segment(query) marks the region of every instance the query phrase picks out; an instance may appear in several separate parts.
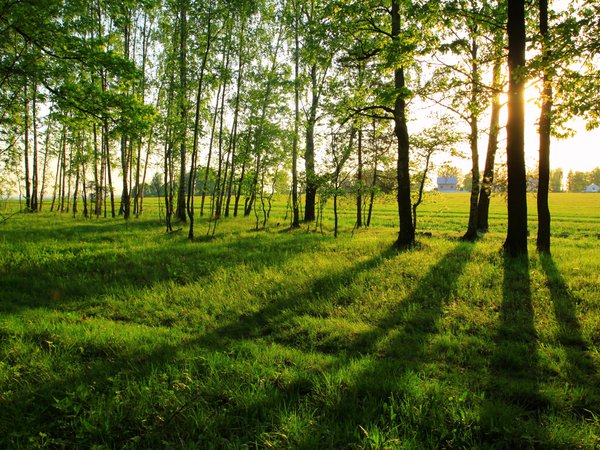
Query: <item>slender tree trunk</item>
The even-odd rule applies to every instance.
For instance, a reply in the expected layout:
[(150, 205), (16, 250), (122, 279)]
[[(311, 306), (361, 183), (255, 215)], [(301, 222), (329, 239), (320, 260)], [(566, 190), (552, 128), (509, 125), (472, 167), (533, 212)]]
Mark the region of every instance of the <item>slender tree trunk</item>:
[(31, 190), (30, 208), (33, 212), (38, 211), (38, 138), (37, 115), (37, 84), (35, 81), (33, 85), (32, 106), (32, 120), (33, 142), (32, 167), (32, 172), (31, 176), (32, 182)]
[[(407, 249), (413, 246), (415, 241), (415, 231), (413, 227), (410, 190), (409, 153), (409, 139), (406, 116), (406, 103), (403, 92), (406, 87), (404, 73), (404, 69), (401, 67), (394, 70), (394, 84), (398, 94), (395, 101), (394, 108), (394, 129), (398, 145), (397, 172), (397, 182), (398, 190), (397, 197), (399, 220), (399, 230), (398, 237), (395, 243), (396, 248), (401, 249)], [(394, 40), (398, 40), (400, 32), (399, 0), (392, 0), (391, 17), (392, 15), (392, 35)]]
[(548, 48), (548, 0), (539, 0), (540, 24), (540, 32), (542, 39), (542, 51), (544, 63), (543, 74), (543, 90), (539, 130), (540, 135), (538, 189), (537, 198), (538, 220), (537, 247), (538, 252), (543, 253), (550, 254), (550, 231), (551, 219), (548, 201), (549, 192), (550, 160), (551, 129), (552, 117), (553, 93), (549, 71), (547, 67), (550, 52)]
[(61, 162), (61, 167), (60, 188), (60, 213), (64, 212), (65, 204), (65, 188), (67, 171), (66, 169), (67, 161), (66, 152), (67, 144), (66, 133), (65, 138), (63, 142)]
[(508, 254), (515, 256), (527, 254), (527, 216), (526, 175), (524, 155), (524, 120), (525, 116), (524, 93), (525, 81), (523, 71), (526, 62), (525, 55), (526, 40), (525, 21), (525, 0), (508, 0), (508, 22), (507, 26), (509, 43), (508, 50), (509, 83), (508, 104), (507, 138), (508, 212), (508, 222), (507, 235), (504, 247)]
[(88, 218), (89, 215), (87, 199), (86, 180), (86, 174), (85, 176), (86, 169), (84, 160), (82, 160), (81, 173), (82, 178), (81, 182), (82, 190), (83, 212), (84, 218)]
[(29, 104), (28, 83), (26, 80), (24, 87), (24, 164), (25, 186), (25, 202), (27, 210), (31, 210), (31, 187), (29, 161)]
[(236, 85), (236, 93), (234, 103), (234, 111), (231, 138), (229, 144), (228, 154), (231, 161), (228, 178), (224, 176), (223, 193), (226, 196), (224, 216), (229, 218), (230, 210), (230, 205), (234, 179), (236, 168), (237, 146), (241, 91), (243, 82), (245, 59), (244, 60), (245, 40), (245, 29), (246, 21), (244, 17), (240, 26), (238, 57), (238, 71)]
[(121, 138), (121, 155), (122, 177), (122, 182), (123, 186), (121, 199), (120, 212), (118, 213), (123, 214), (124, 219), (128, 219), (130, 215), (130, 208), (129, 185), (128, 181), (129, 175), (129, 164), (128, 142), (127, 138), (124, 134)]
[(95, 198), (94, 213), (98, 218), (102, 212), (102, 208), (104, 176), (104, 155), (103, 151), (98, 149), (98, 144), (97, 127), (95, 123), (93, 126), (94, 152), (94, 176), (95, 192), (94, 191)]
[[(82, 155), (81, 152), (81, 147), (76, 151), (74, 159), (75, 159), (74, 164), (76, 173), (75, 178), (73, 198), (72, 211), (73, 217), (75, 217), (78, 211), (78, 201), (80, 177), (80, 160)], [(81, 136), (78, 137), (79, 142), (78, 145), (81, 146)], [(71, 168), (73, 165), (73, 160), (71, 163)]]
[(204, 178), (202, 186), (201, 200), (200, 215), (203, 216), (204, 214), (204, 207), (206, 198), (207, 190), (207, 185), (209, 177), (213, 146), (217, 120), (220, 95), (222, 85), (220, 83), (218, 90), (216, 99), (214, 109), (213, 119), (211, 129), (211, 133), (209, 141), (209, 148), (207, 161)]
[(200, 107), (203, 95), (204, 87), (204, 76), (212, 41), (211, 27), (212, 23), (212, 16), (209, 16), (206, 37), (207, 41), (200, 70), (196, 99), (196, 106), (194, 122), (193, 142), (192, 149), (190, 173), (188, 182), (187, 213), (190, 222), (189, 224), (188, 239), (194, 240), (194, 217), (196, 185), (198, 152), (200, 129)]
[(471, 45), (471, 85), (470, 114), (469, 120), (470, 128), (470, 134), (469, 139), (471, 152), (472, 166), (471, 172), (472, 176), (472, 183), (470, 197), (469, 219), (466, 233), (463, 235), (463, 239), (469, 241), (474, 241), (477, 237), (478, 221), (478, 204), (480, 172), (479, 171), (479, 158), (478, 139), (479, 135), (478, 122), (478, 117), (479, 85), (480, 80), (479, 65), (477, 61), (478, 55), (478, 45), (475, 37), (473, 35)]
[(294, 5), (294, 93), (294, 131), (292, 145), (292, 210), (293, 214), (292, 221), (292, 228), (298, 228), (300, 225), (298, 190), (298, 148), (299, 140), (300, 108), (299, 104), (300, 86), (299, 72), (300, 60), (299, 29), (299, 7), (298, 0), (294, 0)]
[(363, 226), (362, 219), (363, 197), (362, 198), (363, 188), (363, 166), (362, 143), (362, 127), (359, 123), (358, 135), (357, 152), (357, 186), (356, 209), (356, 227), (359, 228)]
[[(218, 163), (217, 174), (212, 193), (212, 204), (211, 209), (214, 213), (215, 219), (219, 218), (221, 214), (220, 194), (219, 190), (221, 186), (221, 181), (223, 173), (223, 153), (224, 131), (224, 121), (225, 101), (228, 84), (227, 75), (223, 79), (223, 86), (221, 94), (221, 103), (219, 111), (219, 125), (218, 148)], [(228, 40), (224, 64), (223, 68), (225, 74), (229, 69), (231, 40)]]
[(243, 80), (244, 60), (243, 56), (244, 48), (244, 37), (245, 21), (243, 21), (241, 25), (240, 38), (240, 44), (238, 66), (238, 72), (236, 92), (233, 123), (232, 127), (231, 148), (231, 166), (226, 196), (227, 196), (225, 208), (225, 216), (228, 217), (230, 213), (230, 205), (234, 180), (236, 169), (238, 130), (240, 106), (240, 99)]
[(413, 229), (416, 230), (417, 226), (417, 210), (418, 206), (422, 203), (424, 188), (427, 179), (427, 175), (429, 170), (430, 164), (430, 160), (433, 152), (428, 152), (426, 155), (425, 166), (422, 177), (419, 183), (419, 187), (418, 196), (416, 202), (412, 205), (413, 211)]
[(60, 193), (62, 166), (62, 158), (64, 145), (66, 145), (66, 127), (67, 126), (63, 125), (63, 129), (61, 135), (60, 148), (58, 153), (56, 169), (55, 181), (53, 190), (53, 194), (50, 211), (53, 212), (56, 204), (57, 197)]
[[(116, 217), (115, 204), (114, 192), (112, 180), (112, 170), (110, 156), (110, 152), (108, 136), (108, 131), (106, 131), (104, 136), (105, 142), (105, 153), (106, 165), (106, 175), (108, 183), (108, 189), (110, 197), (111, 211), (111, 217), (114, 218)], [(105, 118), (105, 129), (108, 130), (108, 122)]]
[(69, 209), (71, 194), (72, 185), (73, 165), (73, 150), (74, 144), (69, 145), (69, 165), (66, 173), (67, 181), (67, 193), (65, 199), (65, 212), (68, 213)]
[(373, 170), (373, 175), (371, 184), (370, 189), (370, 196), (369, 203), (368, 212), (366, 220), (366, 226), (368, 227), (370, 226), (373, 208), (375, 195), (375, 191), (377, 184), (377, 177), (378, 155), (378, 147), (375, 138), (375, 121), (373, 121), (373, 145), (374, 149)]
[(244, 177), (245, 177), (246, 161), (243, 161), (242, 165), (241, 172), (238, 182), (238, 187), (237, 192), (235, 197), (234, 210), (234, 217), (237, 217), (238, 213), (239, 203), (241, 197)]
[(502, 70), (502, 55), (503, 49), (502, 40), (502, 34), (499, 34), (500, 37), (496, 39), (495, 48), (497, 50), (493, 67), (492, 84), (494, 91), (492, 95), (491, 106), (490, 128), (485, 165), (480, 192), (478, 204), (478, 230), (481, 232), (487, 232), (489, 228), (489, 211), (490, 199), (494, 177), (495, 158), (498, 146), (498, 139), (500, 127), (499, 122), (501, 106), (500, 98)]
[(186, 169), (187, 147), (187, 50), (188, 28), (187, 20), (188, 0), (180, 0), (180, 36), (179, 59), (180, 82), (181, 82), (179, 97), (180, 119), (180, 171), (176, 213), (177, 219), (185, 223), (187, 218), (186, 209)]
[(41, 212), (43, 205), (43, 201), (45, 193), (47, 175), (48, 163), (49, 165), (50, 147), (51, 125), (49, 120), (46, 131), (44, 157), (42, 168), (42, 176), (40, 189), (39, 200), (39, 209)]

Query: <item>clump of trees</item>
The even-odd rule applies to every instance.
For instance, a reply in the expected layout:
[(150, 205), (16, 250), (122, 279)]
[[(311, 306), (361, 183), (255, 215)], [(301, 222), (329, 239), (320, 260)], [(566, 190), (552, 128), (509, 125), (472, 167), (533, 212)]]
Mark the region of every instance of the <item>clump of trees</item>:
[[(226, 217), (253, 214), (266, 227), (273, 188), (289, 173), (290, 227), (318, 220), (318, 200), (350, 192), (356, 197), (356, 227), (369, 226), (375, 193), (390, 189), (396, 194), (399, 230), (396, 248), (407, 249), (415, 243), (416, 211), (434, 152), (442, 152), (461, 140), (468, 145), (471, 161), (470, 212), (463, 239), (473, 240), (485, 231), (502, 127), (499, 121), (502, 93), (508, 93), (506, 172), (509, 220), (505, 249), (512, 254), (527, 252), (526, 193), (528, 179), (524, 163), (523, 98), (527, 82), (540, 82), (538, 197), (538, 251), (550, 252), (550, 220), (546, 193), (559, 189), (557, 173), (549, 170), (551, 140), (569, 117), (582, 116), (591, 128), (598, 125), (598, 63), (597, 5), (591, 0), (571, 4), (564, 10), (554, 9), (544, 0), (526, 11), (523, 0), (386, 1), (260, 0), (194, 2), (190, 0), (100, 1), (35, 0), (7, 3), (0, 12), (0, 155), (3, 190), (10, 184), (22, 194), (27, 212), (48, 209), (99, 217), (142, 215), (146, 186), (162, 197), (166, 231), (172, 231), (174, 222), (187, 223), (189, 239), (195, 239), (196, 216), (209, 217), (214, 224)], [(427, 106), (444, 109), (453, 125), (452, 135), (417, 128), (416, 114)], [(487, 140), (484, 173), (479, 172), (482, 139)], [(578, 173), (567, 176), (567, 188), (578, 190)], [(532, 42), (530, 60), (525, 60), (525, 43)]]
[(569, 171), (566, 178), (566, 187), (569, 192), (580, 192), (584, 190), (591, 184), (595, 184), (600, 186), (600, 167), (598, 167), (589, 172), (575, 171)]

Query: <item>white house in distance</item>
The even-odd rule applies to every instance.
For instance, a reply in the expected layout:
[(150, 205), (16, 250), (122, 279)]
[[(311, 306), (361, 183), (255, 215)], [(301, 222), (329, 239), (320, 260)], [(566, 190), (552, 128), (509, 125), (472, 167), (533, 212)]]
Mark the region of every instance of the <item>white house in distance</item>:
[(458, 181), (457, 177), (438, 177), (437, 180), (438, 192), (454, 192), (458, 191), (457, 185)]
[(600, 186), (599, 186), (596, 184), (591, 184), (587, 186), (582, 192), (589, 193), (596, 193), (600, 192)]

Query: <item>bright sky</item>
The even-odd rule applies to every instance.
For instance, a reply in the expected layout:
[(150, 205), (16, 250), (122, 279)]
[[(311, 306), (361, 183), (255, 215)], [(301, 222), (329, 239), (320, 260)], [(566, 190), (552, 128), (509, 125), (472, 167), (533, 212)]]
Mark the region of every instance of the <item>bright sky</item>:
[[(585, 127), (585, 122), (581, 119), (576, 118), (568, 123), (568, 127), (576, 131), (575, 136), (565, 139), (552, 138), (550, 161), (551, 169), (563, 168), (565, 177), (570, 170), (587, 172), (600, 166), (600, 128), (588, 132)], [(530, 87), (525, 94), (529, 97), (526, 106), (526, 129), (525, 142), (526, 164), (528, 169), (536, 171), (538, 163), (539, 143), (538, 127), (535, 123), (539, 120), (540, 111), (534, 100), (539, 95), (534, 87)], [(467, 157), (463, 159), (457, 158), (451, 158), (447, 155), (438, 155), (434, 162), (438, 165), (449, 160), (451, 165), (458, 167), (464, 173), (470, 172), (471, 166), (470, 151), (466, 140), (458, 147)], [(485, 164), (488, 136), (482, 132), (479, 139), (480, 169), (483, 170)], [(496, 159), (497, 165), (506, 149), (506, 137), (504, 129), (500, 135), (498, 154)], [(484, 129), (489, 126), (489, 116), (483, 115), (480, 122), (480, 129)], [(506, 107), (502, 107), (501, 123), (504, 127), (506, 121)], [(421, 119), (416, 121), (422, 127), (425, 121)], [(467, 131), (464, 124), (461, 124), (463, 131)]]

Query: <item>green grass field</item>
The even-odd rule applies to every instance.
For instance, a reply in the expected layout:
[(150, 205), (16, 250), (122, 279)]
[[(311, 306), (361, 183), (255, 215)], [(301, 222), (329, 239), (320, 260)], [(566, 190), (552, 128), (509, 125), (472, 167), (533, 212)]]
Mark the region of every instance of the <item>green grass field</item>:
[(277, 199), (267, 231), (254, 232), (254, 217), (220, 220), (213, 239), (204, 238), (209, 223), (198, 221), (196, 242), (187, 241), (187, 228), (167, 235), (150, 198), (143, 219), (73, 219), (70, 214), (17, 214), (0, 223), (0, 448), (599, 448), (600, 440), (600, 194), (553, 194), (550, 199), (553, 216), (553, 257), (539, 257), (535, 252), (535, 200), (530, 198), (530, 258), (510, 259), (500, 252), (507, 227), (503, 198), (493, 198), (490, 232), (474, 244), (459, 241), (467, 222), (468, 197), (464, 194), (431, 194), (419, 211), (419, 241), (416, 249), (401, 253), (394, 251), (397, 217), (393, 199), (381, 200), (376, 206), (371, 229), (353, 232), (353, 198), (342, 200), (341, 237), (333, 239), (330, 205), (326, 208), (323, 232), (287, 229), (285, 199)]

